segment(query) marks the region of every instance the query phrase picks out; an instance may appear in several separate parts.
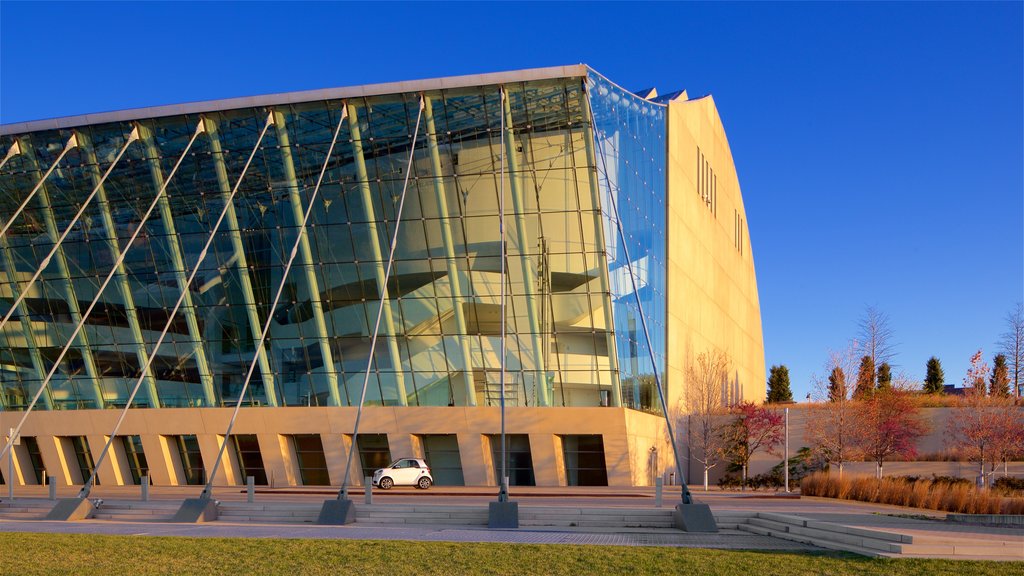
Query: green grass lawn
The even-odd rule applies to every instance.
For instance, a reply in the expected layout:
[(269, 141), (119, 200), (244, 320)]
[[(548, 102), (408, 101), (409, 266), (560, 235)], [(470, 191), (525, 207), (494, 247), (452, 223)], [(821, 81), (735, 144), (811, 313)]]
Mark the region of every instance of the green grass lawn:
[(424, 576), (438, 574), (601, 574), (677, 574), (763, 576), (786, 575), (965, 575), (974, 574), (1006, 576), (1024, 573), (1024, 565), (1006, 563), (907, 559), (903, 560), (870, 559), (844, 554), (816, 554), (647, 547), (545, 545), (299, 539), (203, 538), (62, 534), (0, 533), (0, 574), (24, 575), (39, 574), (81, 575), (226, 574), (249, 576), (268, 574), (306, 575), (325, 574), (348, 574), (370, 576), (388, 574)]

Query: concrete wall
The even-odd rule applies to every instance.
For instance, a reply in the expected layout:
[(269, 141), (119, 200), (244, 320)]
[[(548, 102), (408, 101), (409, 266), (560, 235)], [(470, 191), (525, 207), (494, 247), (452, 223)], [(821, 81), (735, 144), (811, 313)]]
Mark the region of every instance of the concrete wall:
[[(921, 410), (921, 418), (930, 429), (917, 443), (918, 455), (937, 454), (950, 448), (949, 421), (957, 416), (958, 408), (925, 408)], [(888, 462), (883, 465), (884, 475), (920, 475), (929, 476), (933, 474), (958, 476), (970, 478), (977, 474), (977, 465), (966, 462), (911, 461), (907, 462)], [(789, 419), (790, 455), (794, 456), (800, 448), (810, 444), (806, 436), (808, 419), (814, 417), (814, 410), (806, 405), (791, 407)], [(781, 446), (777, 455), (760, 452), (756, 454), (751, 463), (749, 474), (753, 475), (766, 472), (783, 460)], [(874, 462), (852, 462), (844, 465), (844, 472), (860, 473), (873, 475), (875, 471)], [(689, 461), (688, 466), (689, 473), (694, 482), (702, 477), (703, 469), (696, 461)], [(724, 461), (709, 473), (710, 482), (715, 483), (724, 475), (726, 466)], [(1024, 462), (1010, 463), (1009, 470), (1010, 475), (1024, 476)], [(685, 418), (681, 434), (685, 446)], [(773, 408), (782, 412), (783, 407)]]
[[(674, 467), (662, 417), (621, 408), (508, 408), (506, 432), (529, 435), (537, 485), (566, 485), (561, 434), (597, 434), (603, 437), (608, 481), (611, 486), (651, 485), (654, 475), (662, 475)], [(423, 456), (421, 434), (456, 434), (465, 478), (467, 485), (497, 485), (487, 435), (500, 433), (500, 409), (485, 407), (365, 407), (359, 433), (387, 434), (392, 457)], [(256, 434), (267, 475), (277, 486), (301, 484), (290, 434), (321, 434), (331, 483), (340, 485), (351, 440), (356, 410), (352, 408), (304, 407), (271, 408), (242, 408), (233, 434)], [(233, 409), (227, 408), (135, 409), (129, 412), (118, 435), (140, 435), (152, 478), (155, 485), (183, 485), (184, 476), (173, 435), (196, 434), (205, 467), (209, 473)], [(65, 486), (83, 482), (67, 437), (86, 436), (93, 456), (97, 457), (117, 418), (116, 410), (33, 412), (27, 420), (21, 436), (37, 438), (45, 468)], [(116, 461), (100, 465), (101, 481), (109, 485), (132, 483), (131, 473), (112, 449)], [(242, 485), (244, 481), (230, 445), (225, 452), (228, 456), (214, 480), (216, 485)], [(17, 484), (29, 482), (31, 464), (24, 450), (16, 450)], [(23, 414), (19, 412), (0, 412), (0, 430), (15, 426)], [(363, 477), (356, 458), (350, 482), (360, 484)], [(651, 448), (659, 454), (657, 466), (652, 469)]]
[[(670, 404), (679, 411), (685, 402), (685, 367), (688, 361), (704, 351), (717, 350), (727, 353), (731, 360), (729, 400), (742, 399), (762, 402), (766, 383), (761, 319), (753, 258), (740, 188), (727, 137), (713, 100), (710, 96), (701, 99), (671, 102), (668, 112), (668, 305), (667, 366)], [(741, 234), (736, 230), (740, 218), (743, 222)]]

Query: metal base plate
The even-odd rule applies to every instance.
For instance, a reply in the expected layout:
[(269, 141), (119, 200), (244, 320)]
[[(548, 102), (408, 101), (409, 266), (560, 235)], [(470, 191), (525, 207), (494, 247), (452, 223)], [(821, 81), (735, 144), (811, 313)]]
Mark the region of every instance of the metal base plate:
[(322, 525), (344, 525), (356, 522), (356, 510), (353, 500), (345, 499), (338, 499), (326, 500), (323, 505), (317, 520), (317, 524)]
[(94, 510), (94, 506), (92, 502), (86, 498), (79, 498), (66, 498), (58, 500), (56, 504), (46, 516), (44, 520), (65, 521), (74, 521), (87, 519), (91, 515)]
[(696, 532), (713, 533), (718, 532), (718, 527), (710, 508), (707, 504), (695, 503), (689, 504), (677, 504), (673, 513), (675, 527), (681, 530), (689, 532)]
[(518, 506), (518, 502), (489, 502), (488, 513), (488, 527), (494, 529), (516, 529), (519, 527)]
[(197, 523), (215, 521), (218, 517), (218, 510), (216, 501), (210, 498), (190, 498), (185, 500), (170, 522), (180, 523)]

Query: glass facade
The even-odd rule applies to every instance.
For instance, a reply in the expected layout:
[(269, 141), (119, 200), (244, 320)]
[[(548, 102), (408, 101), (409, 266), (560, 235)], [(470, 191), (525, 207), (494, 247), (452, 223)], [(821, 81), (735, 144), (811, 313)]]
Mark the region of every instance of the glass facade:
[[(0, 333), (0, 410), (24, 410), (48, 375), (79, 321), (85, 321), (39, 401), (42, 409), (85, 409), (124, 406), (137, 379), (143, 379), (133, 407), (207, 407), (237, 403), (249, 365), (256, 363), (243, 406), (347, 406), (357, 404), (368, 364), (367, 406), (468, 406), (497, 404), (500, 394), (500, 323), (503, 311), (508, 328), (505, 395), (510, 406), (620, 406), (657, 411), (651, 373), (665, 364), (665, 107), (645, 101), (595, 75), (577, 77), (211, 112), (0, 137), (0, 150), (18, 141), (22, 151), (0, 169), (0, 214), (13, 214), (27, 198), (26, 207), (0, 238), (0, 313), (11, 316)], [(507, 273), (502, 279), (499, 195), (504, 192)], [(375, 354), (370, 359), (370, 341), (385, 287), (387, 291)], [(634, 291), (642, 302), (656, 359), (651, 362)], [(41, 181), (73, 135), (79, 144)], [(287, 278), (283, 274), (299, 234), (304, 233)], [(271, 319), (266, 345), (256, 347), (267, 316)], [(384, 276), (397, 227), (393, 270)], [(208, 252), (203, 246), (221, 220)], [(186, 296), (176, 314), (171, 312), (184, 290)], [(407, 181), (404, 209), (396, 213)], [(200, 469), (185, 465), (190, 480)], [(284, 296), (272, 306), (280, 285)], [(329, 157), (335, 129), (341, 127)]]

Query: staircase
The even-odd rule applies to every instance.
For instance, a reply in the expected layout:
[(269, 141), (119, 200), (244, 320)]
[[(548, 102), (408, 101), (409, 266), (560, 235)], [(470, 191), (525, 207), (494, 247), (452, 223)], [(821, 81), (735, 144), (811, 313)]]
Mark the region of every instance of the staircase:
[(39, 520), (44, 518), (50, 511), (57, 502), (52, 500), (29, 499), (19, 498), (14, 500), (3, 499), (0, 503), (0, 520)]
[(610, 508), (546, 507), (532, 507), (520, 506), (519, 511), (519, 527), (540, 527), (614, 529), (629, 528), (674, 528), (673, 508), (646, 508), (642, 509)]
[(883, 530), (844, 525), (788, 515), (771, 513), (757, 513), (737, 525), (743, 531), (812, 545), (824, 548), (851, 552), (872, 557), (933, 557), (937, 556), (960, 557), (984, 556), (991, 558), (1024, 560), (1024, 539), (1001, 539), (997, 536), (944, 536), (939, 533), (920, 530)]
[[(485, 402), (487, 406), (500, 406), (501, 400), (501, 392), (502, 386), (500, 380), (500, 372), (488, 371), (484, 373), (484, 392)], [(520, 386), (518, 382), (517, 373), (507, 373), (505, 375), (504, 389), (505, 387), (505, 406), (519, 406), (519, 394)]]
[(321, 510), (322, 504), (283, 503), (256, 503), (234, 502), (221, 502), (219, 506), (218, 521), (224, 522), (241, 523), (306, 524), (315, 523)]
[(106, 500), (95, 510), (89, 519), (96, 520), (116, 521), (123, 522), (167, 522), (171, 520), (181, 505), (181, 501), (118, 501)]

